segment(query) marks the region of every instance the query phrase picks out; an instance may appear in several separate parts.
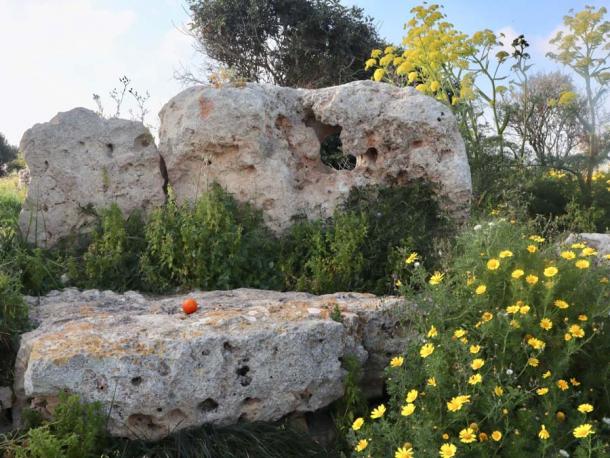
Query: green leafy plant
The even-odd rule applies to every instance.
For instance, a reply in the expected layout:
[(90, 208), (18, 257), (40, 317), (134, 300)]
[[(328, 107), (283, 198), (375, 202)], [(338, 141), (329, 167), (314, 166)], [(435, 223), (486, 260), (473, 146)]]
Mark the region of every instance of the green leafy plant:
[(120, 291), (135, 289), (140, 285), (139, 264), (139, 259), (144, 249), (144, 224), (139, 213), (134, 213), (126, 219), (118, 206), (114, 203), (111, 207), (101, 212), (99, 226), (93, 234), (89, 245), (83, 257), (84, 271), (85, 278), (83, 284), (88, 287), (101, 288), (108, 288)]
[(0, 449), (4, 449), (7, 454), (16, 458), (98, 458), (105, 448), (105, 419), (100, 404), (96, 403), (91, 404), (82, 402), (78, 396), (62, 393), (59, 398), (59, 402), (54, 412), (54, 418), (28, 430), (25, 434), (14, 439), (0, 442)]
[(250, 207), (240, 207), (232, 197), (215, 185), (194, 204), (178, 204), (172, 197), (165, 207), (153, 212), (145, 230), (146, 247), (141, 260), (144, 286), (151, 291), (166, 291), (174, 287), (212, 289), (226, 289), (238, 286), (272, 286), (275, 282), (273, 273), (274, 259), (273, 238), (263, 225), (261, 217)]
[(14, 359), (18, 347), (17, 340), (18, 334), (25, 331), (28, 326), (28, 309), (20, 293), (21, 285), (18, 278), (0, 270), (0, 379), (0, 383), (5, 384), (10, 383), (13, 371)]
[(282, 254), (279, 262), (284, 278), (286, 288), (309, 291), (319, 294), (337, 291), (347, 291), (357, 289), (361, 282), (361, 275), (364, 258), (361, 250), (367, 231), (367, 224), (363, 215), (353, 212), (335, 212), (334, 217), (328, 221), (300, 222), (293, 226), (282, 241)]

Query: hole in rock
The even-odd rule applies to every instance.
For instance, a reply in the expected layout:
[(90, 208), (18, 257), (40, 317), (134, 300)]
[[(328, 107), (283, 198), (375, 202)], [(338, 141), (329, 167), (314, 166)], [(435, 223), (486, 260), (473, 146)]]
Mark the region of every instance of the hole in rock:
[(223, 347), (225, 351), (232, 352), (233, 350), (233, 346), (227, 341), (223, 343)]
[(161, 376), (166, 376), (170, 373), (170, 369), (168, 365), (163, 361), (161, 361), (159, 365), (158, 371)]
[(131, 384), (135, 386), (139, 386), (142, 382), (142, 378), (139, 376), (135, 377), (134, 376), (131, 380)]
[(307, 401), (311, 398), (313, 394), (307, 389), (300, 393), (299, 392), (299, 396), (301, 400), (305, 400)]
[(137, 150), (141, 150), (146, 148), (152, 144), (153, 140), (150, 134), (145, 133), (138, 136), (134, 139), (134, 149)]
[(237, 371), (236, 371), (239, 376), (246, 376), (249, 371), (249, 367), (247, 366), (243, 366), (239, 368), (238, 367)]
[(356, 167), (357, 161), (356, 157), (350, 154), (344, 154), (342, 147), (342, 143), (340, 137), (340, 132), (339, 132), (328, 135), (321, 143), (320, 148), (320, 154), (322, 162), (326, 165), (336, 170), (352, 170)]
[(365, 162), (366, 160), (367, 165), (372, 165), (376, 163), (378, 156), (378, 152), (376, 148), (371, 147), (365, 152), (364, 156)]
[(164, 427), (158, 424), (156, 424), (151, 416), (142, 414), (134, 414), (129, 416), (127, 421), (128, 425), (135, 429), (140, 430), (146, 429), (152, 433), (155, 433), (164, 430)]
[(313, 129), (320, 143), (320, 156), (323, 163), (328, 166), (336, 170), (353, 170), (356, 166), (356, 157), (350, 154), (343, 153), (341, 138), (340, 138), (342, 127), (337, 125), (332, 125), (326, 124), (318, 120), (310, 109), (303, 120), (306, 126)]
[(248, 366), (242, 366), (237, 369), (236, 372), (238, 376), (241, 386), (245, 387), (250, 385), (251, 381), (252, 381), (252, 377), (247, 375), (249, 371), (250, 370)]
[(213, 411), (217, 409), (219, 404), (213, 399), (212, 398), (208, 398), (198, 404), (198, 409), (202, 411), (203, 412), (209, 412)]
[(112, 154), (114, 150), (114, 145), (111, 143), (107, 143), (106, 146), (107, 152), (109, 156), (112, 156)]

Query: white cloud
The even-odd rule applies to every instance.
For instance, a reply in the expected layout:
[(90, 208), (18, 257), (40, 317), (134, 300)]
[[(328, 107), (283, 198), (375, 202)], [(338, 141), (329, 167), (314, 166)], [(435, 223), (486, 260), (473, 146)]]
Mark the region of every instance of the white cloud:
[(149, 90), (151, 94), (149, 119), (156, 123), (156, 114), (163, 104), (181, 88), (172, 78), (173, 72), (182, 63), (188, 66), (193, 57), (190, 38), (179, 32), (168, 18), (166, 29), (149, 37), (135, 30), (141, 17), (129, 8), (111, 9), (93, 0), (0, 0), (0, 41), (3, 45), (2, 50), (3, 67), (0, 71), (0, 129), (12, 143), (18, 143), (24, 131), (35, 123), (47, 121), (59, 111), (65, 111), (77, 106), (93, 107), (92, 92), (98, 93), (108, 101), (107, 93), (118, 84), (119, 75), (128, 75), (137, 89), (143, 92)]

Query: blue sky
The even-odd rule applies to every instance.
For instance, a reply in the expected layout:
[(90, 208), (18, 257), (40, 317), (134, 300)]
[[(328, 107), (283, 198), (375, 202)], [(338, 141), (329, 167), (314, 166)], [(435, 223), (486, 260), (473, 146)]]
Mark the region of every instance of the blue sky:
[[(156, 125), (158, 111), (167, 100), (182, 89), (182, 85), (173, 78), (174, 72), (183, 67), (194, 67), (202, 60), (193, 50), (191, 38), (180, 31), (189, 19), (182, 0), (0, 0), (0, 40), (2, 44), (3, 66), (0, 72), (0, 129), (12, 143), (18, 144), (24, 130), (36, 123), (47, 121), (58, 112), (78, 106), (96, 108), (90, 95), (94, 92), (101, 94), (108, 111), (111, 107), (107, 94), (118, 82), (118, 78), (124, 74), (129, 76), (138, 90), (151, 92), (149, 123)], [(445, 0), (445, 12), (458, 29), (470, 33), (483, 28), (505, 32), (509, 38), (523, 32), (531, 43), (531, 52), (537, 71), (558, 68), (543, 56), (548, 50), (548, 39), (560, 28), (563, 16), (572, 8), (578, 10), (588, 3), (597, 7), (606, 5), (609, 1), (525, 0), (498, 1), (494, 0)], [(390, 41), (399, 42), (411, 8), (420, 2), (400, 0), (344, 0), (345, 4), (360, 6), (375, 19), (381, 35)], [(128, 106), (123, 114), (129, 118)]]

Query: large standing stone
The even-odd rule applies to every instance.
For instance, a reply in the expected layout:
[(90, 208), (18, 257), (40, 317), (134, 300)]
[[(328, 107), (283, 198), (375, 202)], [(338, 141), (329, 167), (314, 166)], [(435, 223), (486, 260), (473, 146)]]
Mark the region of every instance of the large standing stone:
[(42, 246), (51, 246), (63, 237), (86, 230), (94, 220), (94, 211), (115, 203), (127, 214), (137, 209), (145, 211), (164, 202), (163, 179), (159, 166), (159, 157), (153, 138), (148, 130), (142, 123), (120, 119), (105, 119), (85, 108), (77, 108), (57, 115), (49, 122), (35, 125), (24, 134), (20, 146), (31, 173), (31, 181), (20, 219), (20, 227), (28, 240)]
[[(424, 178), (438, 185), (441, 205), (461, 219), (468, 213), (471, 194), (471, 176), (464, 145), (451, 109), (413, 89), (366, 81), (359, 81), (339, 86), (316, 90), (295, 89), (253, 84), (237, 87), (193, 87), (172, 98), (161, 110), (160, 151), (167, 166), (169, 181), (179, 201), (193, 200), (217, 181), (239, 200), (251, 202), (263, 209), (270, 225), (277, 230), (288, 226), (293, 215), (305, 215), (311, 218), (328, 217), (354, 186), (373, 185), (403, 185), (414, 178)], [(320, 145), (328, 136), (339, 132), (344, 153), (357, 157), (354, 170), (335, 170), (321, 162)]]
[[(188, 316), (181, 311), (182, 296), (154, 299), (130, 292), (123, 295), (107, 292), (69, 289), (40, 298), (29, 298), (31, 318), (38, 328), (23, 335), (17, 360), (15, 388), (18, 410), (29, 404), (50, 415), (62, 390), (79, 394), (85, 402), (101, 401), (109, 414), (109, 429), (112, 434), (134, 438), (160, 439), (173, 431), (206, 423), (224, 425), (242, 420), (274, 421), (290, 413), (316, 411), (342, 396), (344, 371), (341, 360), (351, 354), (365, 364), (365, 379), (380, 395), (382, 370), (394, 354), (403, 351), (407, 336), (398, 321), (405, 316), (402, 300), (394, 297), (379, 298), (369, 294), (343, 293), (322, 296), (244, 289), (193, 294), (200, 304), (200, 311)], [(331, 319), (333, 310), (341, 311), (341, 322)]]

